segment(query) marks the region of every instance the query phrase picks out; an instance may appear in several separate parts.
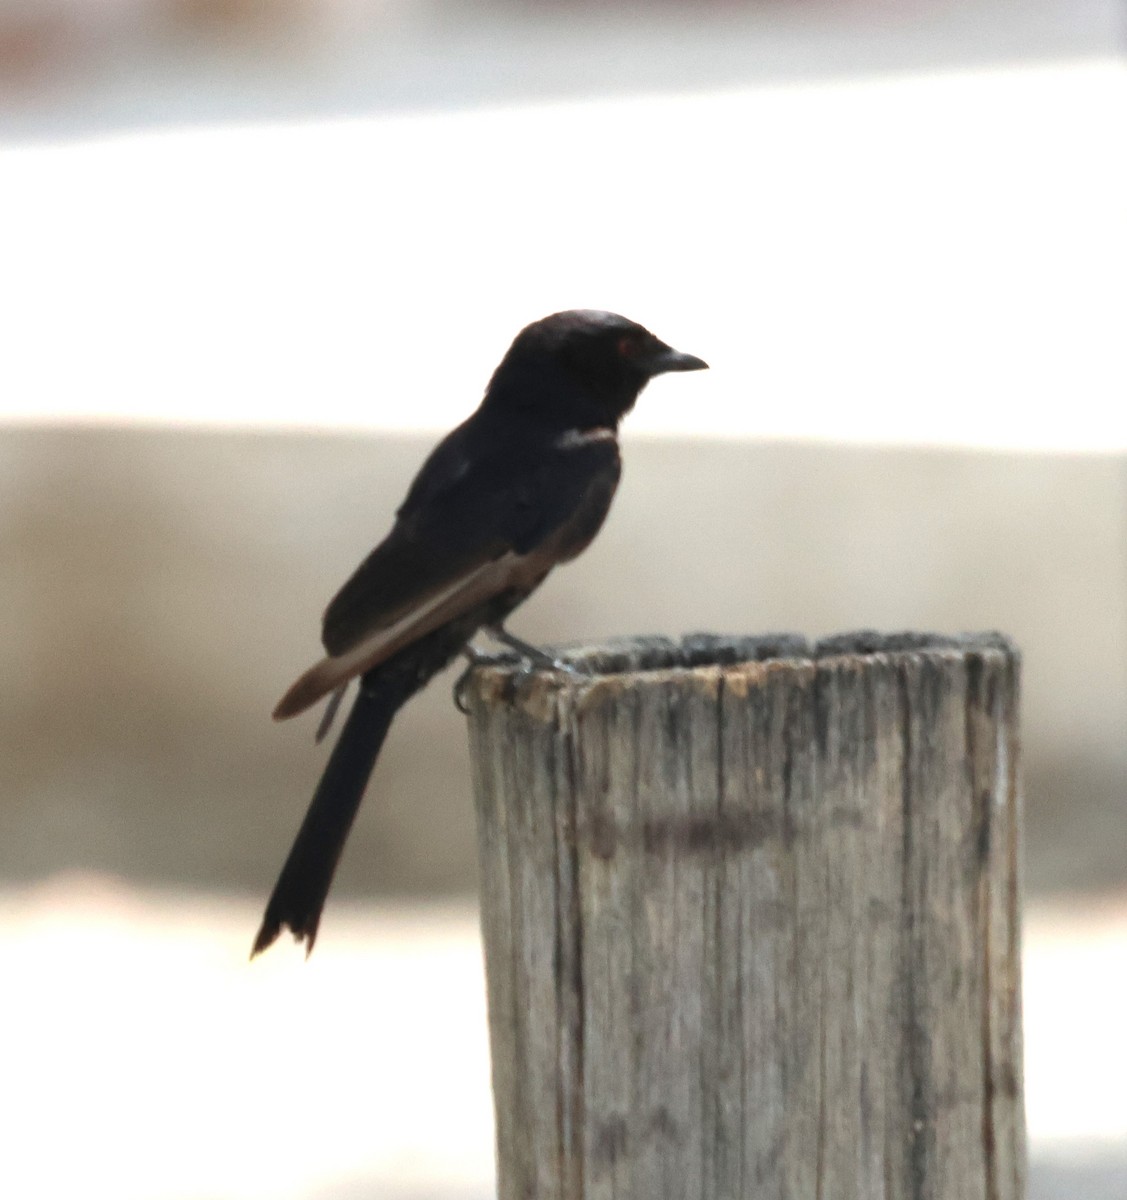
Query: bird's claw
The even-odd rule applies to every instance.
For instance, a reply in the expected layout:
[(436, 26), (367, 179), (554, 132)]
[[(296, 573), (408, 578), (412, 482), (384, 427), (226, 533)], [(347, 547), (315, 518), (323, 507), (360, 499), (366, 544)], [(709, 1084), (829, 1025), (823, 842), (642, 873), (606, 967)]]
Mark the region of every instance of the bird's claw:
[(452, 693), (454, 705), (462, 715), (469, 716), (469, 707), (466, 699), (468, 686), (474, 669), (491, 661), (491, 656), (471, 644), (467, 644), (461, 651), (468, 661), (466, 666), (453, 685)]
[(472, 658), (454, 683), (452, 690), (453, 701), (456, 708), (462, 715), (469, 716), (470, 712), (466, 699), (466, 692), (471, 676), (477, 664)]
[(550, 665), (550, 669), (558, 671), (576, 678), (584, 677), (590, 673), (585, 669), (562, 659), (551, 659)]
[[(517, 653), (517, 664), (506, 678), (503, 695), (510, 704), (536, 670), (547, 670), (559, 672), (575, 679), (587, 676), (587, 670), (509, 635), (507, 631), (502, 631), (497, 639)], [(462, 650), (469, 662), (453, 685), (452, 694), (455, 707), (464, 715), (469, 716), (467, 697), (469, 684), (474, 670), (479, 666), (508, 664), (512, 662), (512, 655), (496, 656), (480, 650), (471, 644)], [(496, 629), (489, 630), (496, 636)]]
[(516, 669), (509, 673), (505, 680), (504, 697), (507, 702), (512, 703), (519, 694), (521, 690), (538, 671), (555, 671), (576, 679), (585, 678), (589, 673), (584, 669), (563, 660), (545, 655), (543, 659), (533, 659), (527, 656), (522, 656)]
[(543, 669), (554, 670), (573, 675), (578, 675), (586, 673), (571, 664), (528, 642), (514, 635), (504, 628), (503, 624), (498, 623), (487, 627), (487, 632), (495, 639), (516, 652), (530, 668), (534, 666)]

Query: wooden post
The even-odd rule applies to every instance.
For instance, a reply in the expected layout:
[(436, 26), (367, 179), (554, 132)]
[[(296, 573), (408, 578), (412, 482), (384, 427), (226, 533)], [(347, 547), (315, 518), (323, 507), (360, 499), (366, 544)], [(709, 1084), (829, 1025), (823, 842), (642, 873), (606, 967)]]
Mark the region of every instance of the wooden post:
[(998, 634), (957, 638), (856, 634), (808, 645), (799, 638), (640, 640), (570, 654), (591, 676), (536, 673), (513, 688), (512, 667), (478, 670), (469, 692), (478, 826), (501, 1200), (1019, 1200), (1025, 1192), (1019, 973), (1017, 652)]

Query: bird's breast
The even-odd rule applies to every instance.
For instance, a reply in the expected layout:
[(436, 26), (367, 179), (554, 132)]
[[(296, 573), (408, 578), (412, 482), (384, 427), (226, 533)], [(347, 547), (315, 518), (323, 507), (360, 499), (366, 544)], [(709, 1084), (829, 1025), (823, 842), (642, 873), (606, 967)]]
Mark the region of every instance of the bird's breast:
[(571, 560), (583, 551), (599, 531), (606, 518), (620, 478), (621, 468), (616, 432), (609, 427), (568, 430), (556, 440), (556, 448), (565, 452), (572, 461), (573, 478), (583, 481), (578, 489), (578, 498), (567, 519), (560, 524), (545, 549), (557, 563)]

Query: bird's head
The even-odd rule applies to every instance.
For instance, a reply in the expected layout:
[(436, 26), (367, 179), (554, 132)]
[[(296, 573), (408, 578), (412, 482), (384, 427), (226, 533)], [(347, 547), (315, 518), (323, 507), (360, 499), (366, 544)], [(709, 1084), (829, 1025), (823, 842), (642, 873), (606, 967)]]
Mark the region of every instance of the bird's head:
[(591, 409), (591, 420), (614, 424), (632, 408), (639, 394), (651, 377), (668, 372), (706, 369), (708, 364), (698, 357), (676, 351), (639, 324), (617, 314), (594, 310), (569, 310), (550, 315), (525, 327), (517, 336), (491, 381), (489, 392), (507, 405), (544, 410), (545, 405)]

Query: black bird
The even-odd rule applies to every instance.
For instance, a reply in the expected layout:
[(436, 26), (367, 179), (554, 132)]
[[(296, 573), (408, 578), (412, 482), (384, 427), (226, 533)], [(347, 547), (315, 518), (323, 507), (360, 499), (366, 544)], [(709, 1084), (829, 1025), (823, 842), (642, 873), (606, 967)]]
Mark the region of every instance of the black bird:
[(675, 351), (637, 323), (609, 312), (577, 310), (553, 314), (522, 329), (495, 371), (477, 410), (434, 449), (414, 480), (390, 532), (339, 591), (324, 613), (322, 639), (327, 654), (294, 683), (273, 711), (275, 720), (290, 718), (331, 694), (321, 733), (327, 728), (347, 681), (361, 676), (359, 693), (276, 884), (252, 951), (252, 957), (271, 945), (285, 925), (311, 952), (331, 880), (380, 748), (397, 709), (465, 649), (480, 627), (540, 662), (551, 659), (509, 635), (501, 623), (558, 564), (574, 558), (588, 545), (605, 519), (621, 473), (616, 428), (650, 378), (664, 372), (705, 369), (702, 359)]

